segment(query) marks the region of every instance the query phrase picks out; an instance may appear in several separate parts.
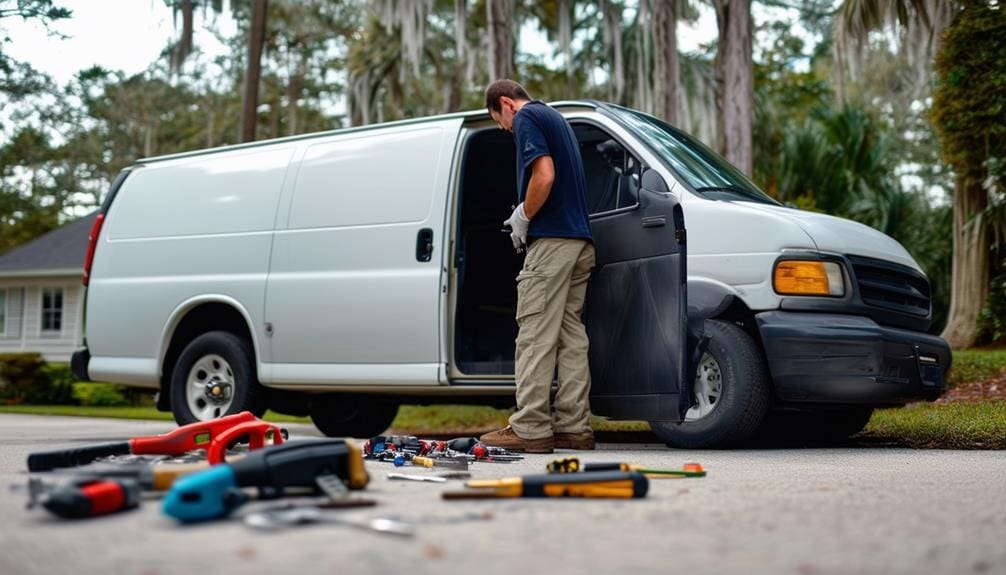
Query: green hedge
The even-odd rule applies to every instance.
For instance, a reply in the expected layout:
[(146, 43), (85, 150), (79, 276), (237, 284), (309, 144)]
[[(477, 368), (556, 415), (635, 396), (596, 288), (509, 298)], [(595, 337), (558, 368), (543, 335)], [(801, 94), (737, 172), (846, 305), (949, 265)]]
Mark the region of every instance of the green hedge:
[(38, 353), (17, 353), (15, 354), (0, 354), (0, 401), (9, 404), (40, 404), (61, 405), (74, 404), (72, 384), (73, 377), (68, 368), (64, 370), (46, 363)]
[(150, 390), (131, 389), (126, 386), (107, 383), (81, 382), (74, 376), (68, 363), (48, 363), (37, 353), (0, 354), (0, 403), (11, 405), (26, 405), (143, 406), (154, 404)]

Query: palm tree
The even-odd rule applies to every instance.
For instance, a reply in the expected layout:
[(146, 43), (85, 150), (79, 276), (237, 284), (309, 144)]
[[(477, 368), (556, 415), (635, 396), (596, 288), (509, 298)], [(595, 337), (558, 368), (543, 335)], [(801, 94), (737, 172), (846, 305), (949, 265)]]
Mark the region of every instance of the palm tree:
[[(988, 213), (989, 191), (983, 184), (982, 168), (975, 172), (974, 167), (958, 161), (961, 157), (949, 151), (948, 138), (940, 139), (943, 155), (950, 158), (956, 173), (953, 197), (953, 243), (951, 303), (948, 321), (942, 335), (954, 348), (965, 348), (974, 344), (978, 335), (977, 320), (988, 295), (992, 248), (987, 218), (975, 216)], [(940, 44), (940, 32), (954, 15), (966, 10), (981, 10), (988, 7), (981, 2), (942, 0), (846, 0), (841, 9), (841, 18), (836, 40), (864, 42), (869, 31), (895, 24), (903, 33), (913, 26), (928, 31), (930, 44), (934, 45), (937, 61), (943, 60), (945, 70), (953, 65), (944, 45)], [(937, 129), (948, 130), (962, 119), (937, 108), (940, 104), (941, 94), (953, 86), (943, 78), (935, 98), (933, 119)], [(949, 38), (957, 21), (946, 30)], [(972, 52), (975, 46), (968, 45), (963, 50)]]

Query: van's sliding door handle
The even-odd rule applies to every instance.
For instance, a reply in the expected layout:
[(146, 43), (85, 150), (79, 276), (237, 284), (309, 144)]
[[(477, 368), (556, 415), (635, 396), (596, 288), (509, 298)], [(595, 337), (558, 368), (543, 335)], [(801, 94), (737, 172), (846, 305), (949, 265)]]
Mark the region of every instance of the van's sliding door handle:
[(420, 262), (429, 262), (431, 259), (433, 251), (433, 230), (428, 228), (423, 228), (418, 233), (416, 247), (416, 259)]
[(656, 216), (654, 217), (646, 217), (641, 219), (641, 224), (643, 228), (661, 227), (665, 226), (667, 222), (665, 216)]

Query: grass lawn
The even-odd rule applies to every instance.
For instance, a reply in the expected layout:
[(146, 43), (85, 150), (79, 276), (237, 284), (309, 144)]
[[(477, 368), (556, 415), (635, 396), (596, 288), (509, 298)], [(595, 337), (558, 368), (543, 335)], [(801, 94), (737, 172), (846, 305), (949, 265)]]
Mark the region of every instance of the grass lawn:
[[(915, 404), (902, 408), (877, 410), (861, 436), (919, 448), (976, 449), (1006, 449), (1006, 401), (986, 401), (978, 403)], [(424, 436), (449, 435), (474, 435), (504, 426), (512, 410), (470, 405), (438, 405), (434, 406), (402, 406), (391, 428), (391, 433)], [(1006, 349), (981, 349), (955, 352), (953, 368), (949, 378), (950, 388), (965, 383), (991, 380), (1006, 373)], [(171, 414), (159, 412), (152, 407), (100, 407), (64, 406), (0, 405), (0, 413), (13, 413), (142, 419), (173, 421)], [(650, 430), (646, 422), (610, 421), (593, 416), (592, 423), (594, 430), (612, 432), (644, 432)], [(311, 423), (309, 418), (287, 416), (268, 411), (264, 418), (278, 423)]]
[[(978, 403), (916, 404), (902, 408), (877, 410), (861, 437), (919, 448), (972, 449), (1006, 449), (1006, 401)], [(424, 436), (449, 435), (474, 435), (506, 425), (510, 410), (468, 405), (442, 405), (438, 406), (403, 406), (391, 428), (392, 433)], [(172, 420), (171, 414), (158, 412), (152, 407), (1, 406), (0, 413), (13, 413), (139, 419)], [(646, 422), (608, 421), (594, 416), (591, 423), (596, 431), (623, 432), (644, 432), (650, 430)], [(268, 412), (264, 419), (279, 423), (311, 423), (308, 418), (294, 417)]]
[(969, 449), (1006, 449), (1006, 401), (991, 401), (979, 403), (915, 404), (900, 408), (882, 409), (875, 412), (864, 432), (865, 436), (890, 439), (918, 448)]
[(953, 352), (952, 368), (947, 381), (951, 387), (964, 383), (988, 380), (1006, 372), (1006, 349), (975, 349)]

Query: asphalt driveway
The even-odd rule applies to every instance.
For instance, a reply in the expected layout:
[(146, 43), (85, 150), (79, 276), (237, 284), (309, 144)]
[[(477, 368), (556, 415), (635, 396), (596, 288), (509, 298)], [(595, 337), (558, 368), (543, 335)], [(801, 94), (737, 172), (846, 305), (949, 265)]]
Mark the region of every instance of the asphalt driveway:
[[(342, 512), (359, 517), (392, 517), (415, 524), (417, 536), (405, 540), (337, 525), (310, 526), (267, 532), (251, 531), (238, 519), (183, 528), (161, 514), (157, 499), (146, 499), (139, 510), (91, 520), (56, 520), (41, 509), (25, 510), (26, 494), (4, 489), (0, 498), (0, 573), (152, 574), (249, 573), (478, 573), (793, 573), (801, 575), (836, 573), (1006, 573), (1006, 452), (913, 450), (882, 448), (763, 449), (739, 451), (682, 451), (649, 444), (603, 444), (581, 458), (594, 461), (622, 460), (657, 467), (678, 467), (689, 460), (701, 463), (709, 471), (706, 478), (651, 481), (647, 499), (626, 501), (520, 499), (446, 502), (439, 498), (440, 490), (461, 488), (459, 481), (448, 485), (389, 481), (390, 464), (367, 462), (372, 481), (366, 492), (380, 503), (371, 509)], [(0, 430), (6, 446), (0, 451), (0, 480), (9, 485), (26, 483), (25, 456), (32, 451), (166, 432), (172, 428), (167, 423), (2, 414)], [(476, 463), (471, 471), (478, 479), (542, 472), (551, 458), (576, 454), (557, 452), (556, 456), (536, 455), (514, 464)], [(318, 435), (311, 427), (292, 425), (291, 438)], [(434, 474), (431, 470), (410, 469), (414, 473)]]

